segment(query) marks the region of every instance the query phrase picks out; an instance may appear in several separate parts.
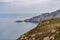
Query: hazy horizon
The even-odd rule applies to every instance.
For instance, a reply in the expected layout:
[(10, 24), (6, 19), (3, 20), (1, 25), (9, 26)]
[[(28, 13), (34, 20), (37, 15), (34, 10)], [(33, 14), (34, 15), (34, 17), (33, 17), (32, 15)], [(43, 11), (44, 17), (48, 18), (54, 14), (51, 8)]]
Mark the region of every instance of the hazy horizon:
[(31, 18), (32, 17), (43, 14), (44, 13), (48, 13), (53, 12), (59, 9), (60, 9), (60, 0), (0, 0), (0, 20), (3, 19), (1, 20), (6, 19), (8, 20), (9, 18), (10, 20), (13, 19), (21, 19), (19, 20), (24, 19)]

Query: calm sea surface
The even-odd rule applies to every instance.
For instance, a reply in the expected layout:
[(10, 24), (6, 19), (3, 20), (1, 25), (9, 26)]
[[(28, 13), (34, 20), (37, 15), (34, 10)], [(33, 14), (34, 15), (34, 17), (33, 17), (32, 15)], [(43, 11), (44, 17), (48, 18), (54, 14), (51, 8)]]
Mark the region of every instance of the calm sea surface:
[(16, 20), (12, 18), (13, 19), (7, 18), (0, 18), (0, 40), (15, 40), (21, 35), (32, 29), (37, 26), (37, 23), (31, 23), (25, 22), (17, 23), (15, 22)]

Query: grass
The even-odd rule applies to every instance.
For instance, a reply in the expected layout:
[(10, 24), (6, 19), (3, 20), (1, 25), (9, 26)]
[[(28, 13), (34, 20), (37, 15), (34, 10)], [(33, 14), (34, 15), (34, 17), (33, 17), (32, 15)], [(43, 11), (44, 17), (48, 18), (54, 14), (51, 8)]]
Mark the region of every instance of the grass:
[(59, 33), (55, 33), (55, 40), (60, 40), (60, 27), (58, 27), (58, 29)]

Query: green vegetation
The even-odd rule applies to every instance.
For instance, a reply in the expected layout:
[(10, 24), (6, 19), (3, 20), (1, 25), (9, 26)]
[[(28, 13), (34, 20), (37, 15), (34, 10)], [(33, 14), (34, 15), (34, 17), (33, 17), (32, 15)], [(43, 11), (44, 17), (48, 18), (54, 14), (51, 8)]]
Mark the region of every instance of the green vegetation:
[(55, 33), (55, 40), (60, 40), (60, 26), (58, 29), (59, 33)]

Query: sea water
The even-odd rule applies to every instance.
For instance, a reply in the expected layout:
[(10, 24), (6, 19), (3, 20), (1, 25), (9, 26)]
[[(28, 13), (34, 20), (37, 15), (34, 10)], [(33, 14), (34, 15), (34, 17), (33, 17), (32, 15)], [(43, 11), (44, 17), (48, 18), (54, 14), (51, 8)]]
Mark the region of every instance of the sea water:
[[(11, 18), (8, 18), (9, 16), (8, 17), (5, 16), (5, 17), (2, 18), (2, 17), (0, 17), (0, 40), (16, 40), (21, 35), (27, 32), (30, 30), (34, 28), (37, 26), (37, 23), (21, 22), (19, 23), (14, 22), (16, 21), (16, 19), (18, 20), (17, 18), (12, 18), (12, 17)], [(13, 16), (14, 17), (14, 16)], [(19, 17), (19, 16), (18, 16)]]

